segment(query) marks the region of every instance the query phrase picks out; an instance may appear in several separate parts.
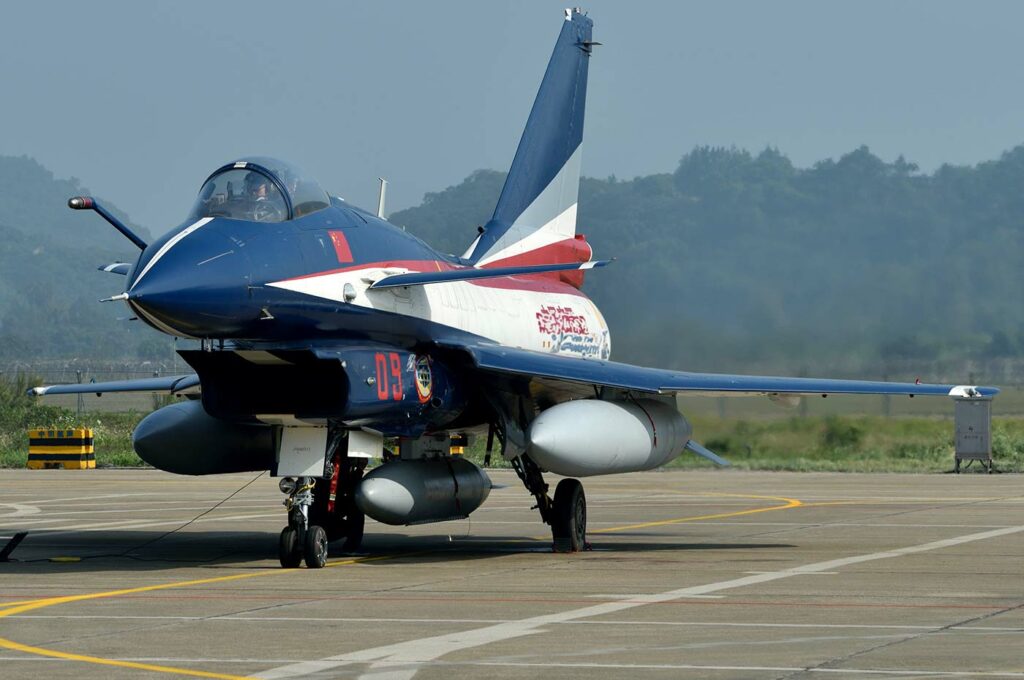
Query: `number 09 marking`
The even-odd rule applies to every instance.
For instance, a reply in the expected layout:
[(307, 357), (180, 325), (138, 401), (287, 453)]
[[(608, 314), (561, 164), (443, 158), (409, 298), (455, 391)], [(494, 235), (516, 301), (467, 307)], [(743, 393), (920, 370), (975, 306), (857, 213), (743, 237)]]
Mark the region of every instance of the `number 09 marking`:
[(402, 401), (404, 394), (402, 379), (402, 366), (400, 354), (396, 352), (383, 353), (378, 351), (375, 355), (376, 386), (378, 399), (383, 401), (387, 400)]

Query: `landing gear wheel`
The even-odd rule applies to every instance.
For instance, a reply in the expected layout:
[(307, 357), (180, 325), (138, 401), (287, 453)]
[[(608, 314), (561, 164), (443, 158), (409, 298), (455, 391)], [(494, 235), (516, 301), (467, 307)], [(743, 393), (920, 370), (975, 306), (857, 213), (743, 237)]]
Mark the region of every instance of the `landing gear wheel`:
[(326, 533), (323, 528), (317, 525), (310, 525), (306, 532), (304, 550), (304, 558), (307, 567), (312, 569), (321, 568), (326, 565), (328, 553), (328, 541)]
[(366, 459), (339, 456), (334, 459), (333, 476), (317, 480), (314, 492), (314, 499), (309, 511), (309, 522), (324, 529), (329, 542), (343, 541), (342, 551), (349, 553), (357, 551), (361, 544), (364, 532), (365, 518), (356, 505), (354, 500), (355, 490), (362, 478), (362, 474), (366, 464)]
[(552, 519), (551, 523), (554, 548), (555, 552), (577, 552), (587, 549), (586, 536), (586, 501), (583, 487), (579, 480), (573, 479), (563, 479), (557, 485), (552, 506)]
[(300, 565), (302, 558), (302, 553), (298, 538), (297, 531), (292, 527), (286, 527), (280, 532), (279, 543), (279, 558), (281, 566), (285, 568), (296, 568)]
[(347, 532), (342, 547), (343, 552), (348, 553), (353, 553), (359, 550), (364, 535), (365, 515), (361, 512), (357, 510), (350, 512), (347, 518), (346, 527)]

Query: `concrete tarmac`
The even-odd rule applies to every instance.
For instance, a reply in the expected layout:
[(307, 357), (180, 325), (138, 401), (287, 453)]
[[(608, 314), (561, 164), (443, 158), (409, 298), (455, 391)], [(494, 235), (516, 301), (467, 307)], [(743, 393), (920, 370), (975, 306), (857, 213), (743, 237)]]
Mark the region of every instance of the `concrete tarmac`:
[(387, 527), (369, 521), (362, 554), (333, 556), (326, 570), (282, 570), (277, 563), (277, 535), (285, 519), (276, 482), (265, 475), (210, 511), (256, 475), (182, 478), (155, 471), (20, 471), (0, 470), (0, 537), (22, 529), (32, 533), (0, 569), (0, 679), (206, 677), (431, 679), (564, 677), (569, 678), (1024, 678), (1024, 479), (1017, 475), (877, 475), (667, 471), (585, 480), (593, 551), (556, 555), (529, 497), (511, 471), (492, 472), (497, 488), (470, 520), (414, 527)]

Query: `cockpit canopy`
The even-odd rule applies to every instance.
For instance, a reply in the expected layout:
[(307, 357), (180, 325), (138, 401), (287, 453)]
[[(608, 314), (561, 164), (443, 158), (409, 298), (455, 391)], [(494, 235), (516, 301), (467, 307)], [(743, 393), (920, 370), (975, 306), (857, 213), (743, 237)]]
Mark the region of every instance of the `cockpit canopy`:
[(206, 217), (216, 217), (263, 222), (281, 222), (305, 216), (329, 206), (331, 200), (318, 183), (293, 165), (272, 158), (253, 157), (223, 166), (212, 174), (202, 186), (190, 216), (194, 220)]

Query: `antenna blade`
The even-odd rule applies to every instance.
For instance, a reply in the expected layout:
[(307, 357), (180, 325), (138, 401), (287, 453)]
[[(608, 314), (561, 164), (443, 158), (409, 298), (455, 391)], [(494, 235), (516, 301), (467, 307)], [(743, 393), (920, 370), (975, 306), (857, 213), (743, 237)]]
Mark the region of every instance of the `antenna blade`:
[(377, 217), (384, 219), (386, 192), (388, 182), (384, 177), (378, 177), (380, 184), (377, 212)]

